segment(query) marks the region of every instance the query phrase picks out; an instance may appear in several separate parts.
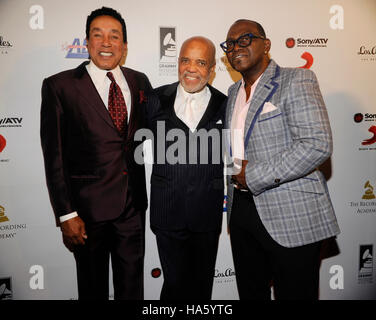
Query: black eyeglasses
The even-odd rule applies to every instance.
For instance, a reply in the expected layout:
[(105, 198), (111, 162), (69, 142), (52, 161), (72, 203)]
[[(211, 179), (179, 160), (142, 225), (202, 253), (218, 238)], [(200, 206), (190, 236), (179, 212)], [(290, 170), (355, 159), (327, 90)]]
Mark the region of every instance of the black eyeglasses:
[(227, 53), (233, 51), (235, 47), (235, 43), (237, 43), (239, 47), (246, 47), (250, 45), (251, 45), (253, 38), (257, 38), (265, 40), (266, 38), (259, 36), (257, 36), (251, 33), (250, 33), (240, 36), (238, 39), (234, 40), (227, 40), (221, 43), (220, 45), (224, 52)]

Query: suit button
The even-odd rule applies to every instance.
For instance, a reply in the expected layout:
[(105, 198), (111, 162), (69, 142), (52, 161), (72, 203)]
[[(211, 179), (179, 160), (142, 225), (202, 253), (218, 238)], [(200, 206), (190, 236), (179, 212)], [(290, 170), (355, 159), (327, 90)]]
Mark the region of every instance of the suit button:
[(277, 184), (280, 184), (280, 179), (276, 179), (273, 181)]

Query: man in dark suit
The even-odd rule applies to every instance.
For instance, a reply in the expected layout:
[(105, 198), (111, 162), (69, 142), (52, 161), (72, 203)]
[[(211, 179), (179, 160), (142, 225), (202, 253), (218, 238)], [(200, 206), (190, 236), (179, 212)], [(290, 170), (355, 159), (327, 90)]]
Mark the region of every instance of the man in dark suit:
[(214, 88), (207, 84), (215, 68), (215, 47), (211, 41), (202, 37), (194, 37), (185, 41), (181, 48), (179, 59), (179, 82), (160, 87), (148, 98), (147, 111), (147, 122), (154, 135), (154, 161), (151, 179), (151, 203), (150, 211), (151, 227), (156, 236), (159, 254), (164, 276), (164, 282), (161, 294), (162, 300), (189, 299), (211, 299), (215, 264), (222, 219), (224, 194), (223, 165), (221, 154), (221, 133), (224, 121), (224, 111), (226, 96)]
[(144, 117), (141, 106), (145, 92), (151, 90), (150, 82), (143, 73), (119, 66), (127, 51), (126, 25), (118, 11), (104, 7), (94, 11), (88, 16), (86, 26), (87, 45), (91, 60), (82, 64), (75, 69), (62, 72), (44, 80), (42, 90), (41, 123), (41, 140), (44, 157), (46, 177), (51, 202), (58, 224), (61, 228), (64, 243), (69, 250), (73, 252), (76, 260), (79, 299), (108, 299), (109, 256), (111, 256), (115, 299), (143, 299), (144, 222), (147, 203), (144, 166), (135, 163), (133, 155), (136, 145), (133, 138), (135, 131), (144, 125)]

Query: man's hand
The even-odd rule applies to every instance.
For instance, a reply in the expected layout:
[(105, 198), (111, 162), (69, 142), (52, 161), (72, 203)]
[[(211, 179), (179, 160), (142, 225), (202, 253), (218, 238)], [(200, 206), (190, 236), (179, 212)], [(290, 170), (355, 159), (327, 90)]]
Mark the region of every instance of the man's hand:
[(80, 245), (84, 245), (87, 238), (85, 227), (85, 225), (82, 219), (78, 216), (71, 219), (65, 221), (61, 223), (61, 230), (63, 235), (63, 239), (64, 245), (68, 248), (69, 252), (74, 250), (74, 246)]
[(242, 160), (242, 165), (240, 173), (237, 175), (233, 175), (232, 178), (236, 187), (243, 189), (248, 189), (245, 176), (245, 169), (248, 162), (248, 160)]

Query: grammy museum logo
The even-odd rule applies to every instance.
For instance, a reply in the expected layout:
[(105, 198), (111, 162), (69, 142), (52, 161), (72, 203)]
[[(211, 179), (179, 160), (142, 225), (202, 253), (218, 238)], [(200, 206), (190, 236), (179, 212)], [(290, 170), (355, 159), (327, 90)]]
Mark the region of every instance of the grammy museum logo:
[(159, 42), (160, 42), (159, 50), (160, 48), (159, 61), (159, 76), (177, 76), (177, 60), (176, 37), (176, 27), (161, 27), (159, 32), (160, 36)]

